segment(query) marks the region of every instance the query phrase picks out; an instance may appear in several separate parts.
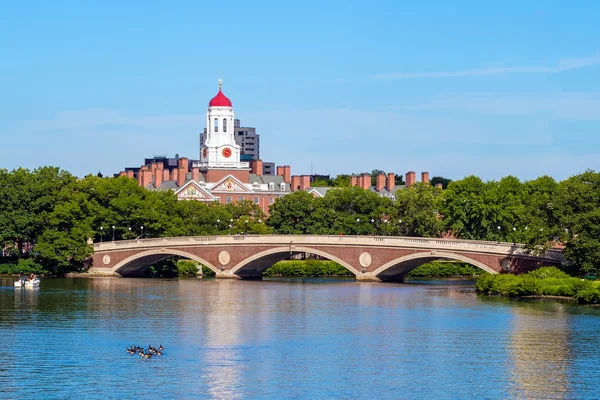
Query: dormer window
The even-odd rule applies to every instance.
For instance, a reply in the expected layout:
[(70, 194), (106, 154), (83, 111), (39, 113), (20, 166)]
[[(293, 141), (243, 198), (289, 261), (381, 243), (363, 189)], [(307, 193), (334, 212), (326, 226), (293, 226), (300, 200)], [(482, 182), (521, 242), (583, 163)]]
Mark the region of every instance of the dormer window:
[(274, 189), (274, 183), (272, 182), (271, 181), (268, 185), (268, 189), (271, 191), (275, 190)]
[(285, 191), (285, 183), (281, 183), (280, 185), (280, 189), (281, 191)]

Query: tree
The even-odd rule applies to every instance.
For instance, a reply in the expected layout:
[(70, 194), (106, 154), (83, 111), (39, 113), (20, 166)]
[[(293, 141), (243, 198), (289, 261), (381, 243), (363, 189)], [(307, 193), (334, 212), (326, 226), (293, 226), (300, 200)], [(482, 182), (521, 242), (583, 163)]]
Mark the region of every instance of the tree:
[(560, 233), (561, 238), (566, 241), (564, 256), (574, 263), (575, 271), (582, 275), (598, 275), (600, 271), (600, 173), (589, 170), (581, 174), (572, 177), (558, 184), (556, 197), (552, 207), (559, 221)]
[(446, 189), (451, 181), (450, 179), (441, 177), (439, 176), (434, 176), (434, 177), (430, 179), (430, 184), (433, 186), (435, 186), (440, 183), (442, 184), (442, 189)]
[(331, 182), (331, 186), (336, 187), (350, 187), (350, 182), (351, 176), (347, 174), (340, 174), (342, 175), (337, 175)]
[(270, 215), (267, 221), (267, 225), (273, 229), (275, 233), (288, 234), (306, 234), (310, 232), (310, 218), (311, 214), (314, 210), (314, 196), (305, 191), (301, 190), (292, 193), (278, 199), (274, 204), (270, 206)]
[(394, 206), (395, 212), (392, 221), (395, 227), (397, 234), (404, 236), (431, 237), (439, 237), (442, 231), (443, 225), (439, 212), (441, 201), (441, 190), (426, 183), (419, 182), (408, 188), (397, 191)]
[(332, 186), (331, 182), (329, 180), (321, 179), (317, 179), (310, 183), (311, 187), (327, 187)]

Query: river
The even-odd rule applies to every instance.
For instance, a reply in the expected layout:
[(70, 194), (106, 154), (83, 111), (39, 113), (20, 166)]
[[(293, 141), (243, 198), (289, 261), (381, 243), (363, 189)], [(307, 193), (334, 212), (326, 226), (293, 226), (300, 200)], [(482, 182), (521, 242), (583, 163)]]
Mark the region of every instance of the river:
[[(322, 399), (413, 399), (600, 398), (600, 361), (599, 352), (600, 310), (557, 301), (511, 300), (475, 295), (473, 281), (417, 281), (407, 284), (361, 283), (345, 279), (273, 279), (262, 281), (235, 281), (208, 279), (183, 279), (177, 280), (101, 278), (85, 279), (44, 279), (39, 289), (13, 289), (11, 278), (0, 278), (0, 398), (107, 398)], [(145, 360), (126, 354), (127, 345), (164, 345), (164, 356)]]

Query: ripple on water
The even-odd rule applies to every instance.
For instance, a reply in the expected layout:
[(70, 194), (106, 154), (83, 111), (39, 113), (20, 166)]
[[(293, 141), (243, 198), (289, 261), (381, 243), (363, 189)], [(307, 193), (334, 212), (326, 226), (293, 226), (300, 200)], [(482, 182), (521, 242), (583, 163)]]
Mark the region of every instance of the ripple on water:
[[(372, 284), (341, 280), (274, 280), (255, 282), (204, 280), (81, 279), (44, 280), (38, 290), (14, 290), (11, 280), (0, 280), (0, 333), (3, 344), (0, 349), (0, 397), (101, 398), (211, 398), (222, 399), (249, 398), (437, 398), (597, 398), (600, 361), (596, 358), (600, 311), (556, 302), (523, 302), (479, 297), (465, 284)], [(126, 354), (125, 347), (134, 344), (144, 346), (165, 344), (165, 356), (147, 361)]]

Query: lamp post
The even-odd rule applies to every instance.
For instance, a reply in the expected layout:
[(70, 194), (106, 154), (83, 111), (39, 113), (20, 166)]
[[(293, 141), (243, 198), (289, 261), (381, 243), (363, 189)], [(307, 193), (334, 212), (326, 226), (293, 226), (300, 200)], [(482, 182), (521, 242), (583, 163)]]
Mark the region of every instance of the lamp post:
[(103, 227), (100, 227), (101, 235), (101, 242), (103, 242)]
[(128, 238), (131, 237), (131, 233), (132, 229), (131, 227), (128, 227), (128, 230), (130, 234), (129, 233)]
[(115, 239), (115, 227), (116, 226), (112, 225), (112, 240), (114, 243)]
[(144, 232), (143, 233), (144, 229), (144, 226), (141, 226), (141, 233), (140, 238), (143, 238)]

